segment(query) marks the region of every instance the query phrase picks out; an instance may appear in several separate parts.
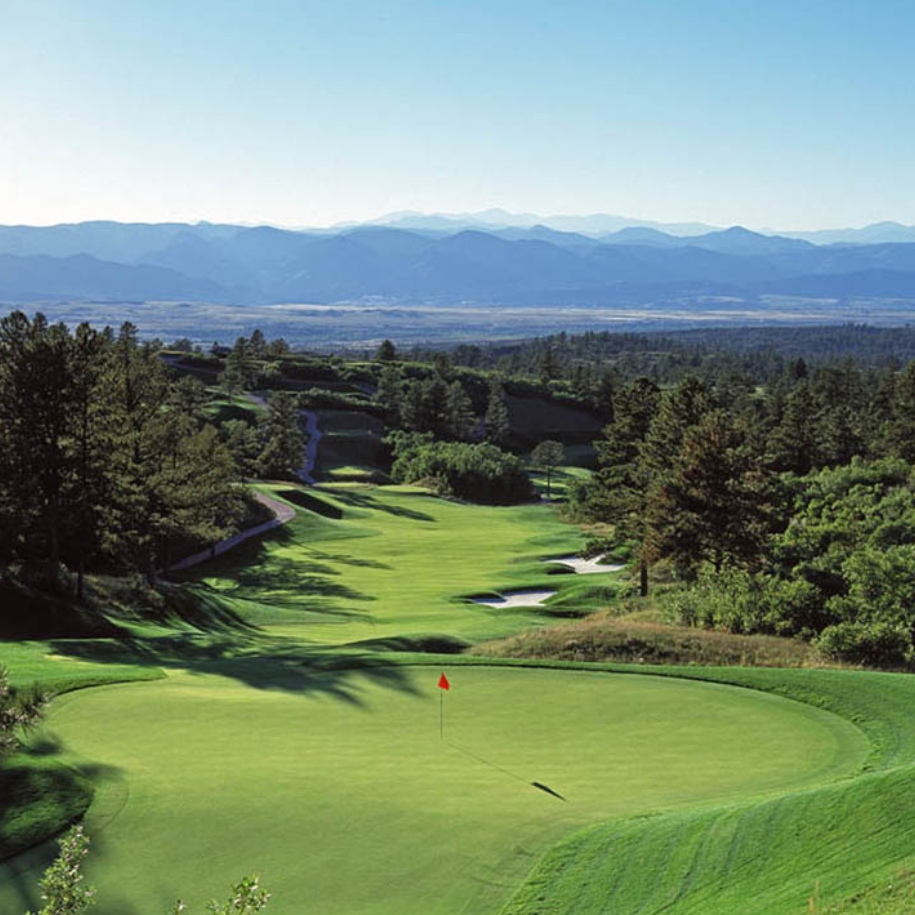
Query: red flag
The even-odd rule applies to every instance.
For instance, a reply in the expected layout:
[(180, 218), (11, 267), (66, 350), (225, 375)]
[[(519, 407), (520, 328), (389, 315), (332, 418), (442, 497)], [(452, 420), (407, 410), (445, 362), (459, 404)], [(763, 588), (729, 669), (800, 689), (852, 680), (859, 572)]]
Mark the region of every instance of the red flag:
[(450, 683), (444, 673), (442, 673), (438, 681), (438, 688), (445, 690), (450, 690)]

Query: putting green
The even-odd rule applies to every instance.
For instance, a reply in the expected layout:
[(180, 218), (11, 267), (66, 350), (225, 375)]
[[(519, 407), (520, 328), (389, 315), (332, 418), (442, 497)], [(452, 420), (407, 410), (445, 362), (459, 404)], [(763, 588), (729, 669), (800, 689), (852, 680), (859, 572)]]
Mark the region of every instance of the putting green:
[[(864, 735), (844, 718), (764, 693), (713, 684), (583, 671), (468, 667), (448, 669), (453, 688), (445, 695), (444, 740), (439, 739), (438, 669), (383, 664), (322, 672), (260, 659), (249, 667), (226, 667), (234, 676), (173, 673), (164, 681), (106, 687), (65, 696), (53, 704), (48, 725), (74, 759), (100, 767), (99, 789), (87, 822), (94, 843), (87, 877), (98, 889), (97, 915), (160, 915), (181, 894), (196, 912), (243, 874), (258, 872), (273, 895), (271, 915), (495, 913), (549, 846), (582, 826), (613, 817), (714, 804), (827, 781), (858, 770), (871, 747)], [(18, 913), (38, 903), (23, 890), (35, 880), (0, 867), (0, 911)], [(567, 798), (563, 801), (529, 785), (536, 780)]]

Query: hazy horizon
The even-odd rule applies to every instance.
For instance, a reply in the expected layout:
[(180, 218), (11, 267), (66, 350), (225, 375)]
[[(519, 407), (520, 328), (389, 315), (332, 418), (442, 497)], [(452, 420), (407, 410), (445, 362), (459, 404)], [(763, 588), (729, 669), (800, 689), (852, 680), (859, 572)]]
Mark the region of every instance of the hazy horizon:
[[(754, 226), (743, 222), (715, 225), (696, 219), (685, 219), (674, 222), (657, 219), (652, 216), (600, 212), (534, 213), (529, 211), (517, 212), (495, 206), (471, 211), (451, 212), (398, 209), (371, 215), (362, 220), (344, 220), (329, 224), (286, 223), (240, 219), (236, 220), (216, 220), (205, 216), (173, 219), (114, 218), (103, 216), (89, 216), (83, 219), (63, 220), (47, 222), (11, 222), (3, 220), (0, 209), (0, 226), (14, 228), (48, 228), (56, 226), (89, 223), (147, 224), (151, 225), (171, 223), (194, 225), (230, 225), (245, 228), (269, 227), (289, 231), (336, 231), (363, 226), (386, 226), (389, 218), (402, 216), (439, 217), (459, 223), (496, 210), (503, 210), (508, 217), (532, 217), (543, 224), (560, 219), (617, 218), (635, 226), (647, 224), (656, 225), (663, 231), (676, 235), (666, 226), (687, 225), (706, 226), (713, 231), (739, 227), (764, 235), (850, 230), (854, 231), (882, 224), (892, 224), (915, 228), (915, 219), (911, 225), (890, 219), (878, 219), (867, 223), (800, 226)], [(494, 228), (510, 225), (493, 220), (489, 224)]]

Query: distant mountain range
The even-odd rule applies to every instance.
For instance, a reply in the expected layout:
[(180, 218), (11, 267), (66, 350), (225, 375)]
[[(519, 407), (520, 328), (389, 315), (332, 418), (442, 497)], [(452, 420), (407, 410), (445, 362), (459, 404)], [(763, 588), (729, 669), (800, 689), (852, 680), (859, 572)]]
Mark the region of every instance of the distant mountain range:
[(392, 214), (385, 223), (307, 231), (201, 223), (137, 224), (93, 222), (45, 227), (0, 226), (0, 301), (8, 303), (60, 300), (203, 301), (246, 304), (376, 301), (408, 304), (607, 305), (659, 303), (718, 296), (752, 299), (768, 294), (831, 298), (915, 298), (915, 228), (886, 223), (838, 234), (826, 232), (788, 235), (762, 234), (738, 227), (721, 230), (694, 225), (679, 226), (680, 234), (647, 224), (616, 225), (621, 216), (552, 217), (548, 223), (504, 224), (498, 220), (529, 221), (536, 218), (489, 211), (462, 217)]

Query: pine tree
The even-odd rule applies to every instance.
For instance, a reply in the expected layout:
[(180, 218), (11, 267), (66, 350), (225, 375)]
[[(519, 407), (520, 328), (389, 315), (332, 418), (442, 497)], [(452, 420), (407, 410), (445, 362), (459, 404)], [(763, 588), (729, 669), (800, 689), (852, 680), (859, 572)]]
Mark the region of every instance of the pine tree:
[(69, 466), (68, 441), (72, 417), (72, 391), (71, 337), (64, 324), (50, 326), (39, 312), (31, 322), (22, 312), (15, 312), (0, 321), (0, 422), (5, 427), (7, 452), (4, 457), (7, 492), (14, 519), (26, 539), (21, 543), (23, 559), (44, 565), (44, 576), (49, 583), (57, 583), (60, 561), (60, 533), (63, 511), (62, 498)]
[(73, 341), (71, 357), (72, 371), (72, 431), (73, 467), (67, 501), (70, 507), (64, 529), (69, 541), (68, 555), (72, 556), (77, 569), (77, 600), (83, 601), (85, 576), (89, 559), (100, 549), (100, 530), (103, 516), (102, 507), (107, 499), (109, 487), (107, 469), (110, 447), (102, 413), (105, 401), (100, 386), (104, 350), (108, 344), (104, 337), (84, 323), (78, 327)]
[(613, 405), (614, 421), (605, 428), (603, 437), (594, 443), (597, 451), (599, 468), (593, 479), (589, 510), (596, 519), (613, 525), (616, 535), (623, 540), (634, 540), (640, 543), (640, 592), (644, 597), (648, 592), (648, 568), (652, 557), (645, 539), (646, 529), (646, 512), (652, 481), (651, 471), (642, 459), (641, 450), (658, 407), (661, 392), (651, 379), (640, 377), (618, 390)]
[(391, 362), (396, 360), (398, 356), (395, 346), (389, 339), (384, 339), (377, 350), (375, 358), (377, 362)]
[(546, 440), (539, 443), (533, 450), (531, 454), (531, 465), (545, 472), (547, 485), (547, 499), (551, 498), (551, 479), (553, 471), (564, 462), (564, 448), (561, 442), (553, 440)]
[(448, 388), (446, 409), (448, 433), (453, 438), (460, 441), (468, 441), (472, 438), (477, 422), (473, 409), (472, 401), (463, 385), (460, 381), (454, 380)]
[(502, 383), (497, 379), (491, 383), (486, 413), (484, 420), (486, 440), (500, 447), (504, 447), (507, 443), (512, 432), (507, 401)]
[(300, 426), (298, 409), (294, 395), (288, 392), (274, 392), (268, 402), (268, 412), (262, 427), (264, 446), (258, 462), (259, 474), (264, 477), (283, 479), (294, 479), (304, 463), (305, 437)]
[(752, 562), (761, 552), (770, 523), (766, 478), (744, 447), (742, 431), (722, 410), (713, 410), (687, 432), (670, 478), (657, 489), (648, 510), (649, 522), (648, 538), (657, 555), (671, 559), (683, 568), (692, 569), (704, 561), (711, 561), (716, 571), (720, 571), (726, 560)]
[(394, 427), (398, 426), (400, 422), (401, 391), (400, 376), (396, 367), (387, 364), (381, 371), (375, 395), (375, 400), (387, 409), (389, 424)]
[(257, 372), (257, 364), (247, 338), (240, 336), (236, 341), (226, 360), (225, 368), (220, 377), (220, 382), (227, 392), (230, 402), (234, 399), (234, 395), (249, 388), (253, 385)]

